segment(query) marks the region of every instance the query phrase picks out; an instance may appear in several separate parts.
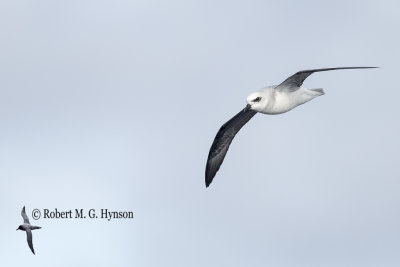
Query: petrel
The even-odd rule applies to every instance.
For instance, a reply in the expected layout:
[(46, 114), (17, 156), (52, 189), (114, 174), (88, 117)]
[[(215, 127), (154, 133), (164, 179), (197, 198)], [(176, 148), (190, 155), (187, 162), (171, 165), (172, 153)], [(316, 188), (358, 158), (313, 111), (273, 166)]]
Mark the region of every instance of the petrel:
[(16, 230), (21, 230), (26, 232), (27, 236), (27, 242), (33, 254), (35, 254), (32, 241), (32, 230), (39, 229), (41, 229), (41, 227), (37, 226), (32, 226), (29, 221), (29, 219), (25, 211), (25, 206), (24, 206), (21, 212), (21, 214), (24, 220), (24, 224), (20, 225)]
[(298, 72), (288, 78), (280, 84), (276, 86), (269, 86), (251, 94), (247, 98), (247, 103), (246, 107), (227, 122), (220, 128), (211, 146), (208, 156), (205, 173), (205, 179), (206, 187), (208, 187), (212, 181), (220, 167), (225, 157), (231, 143), (235, 136), (244, 125), (258, 112), (266, 114), (279, 114), (284, 113), (319, 96), (323, 95), (324, 91), (320, 88), (316, 89), (308, 89), (301, 86), (306, 78), (315, 72), (327, 71), (345, 69), (358, 69), (377, 68), (375, 67), (338, 67), (334, 68), (327, 68), (304, 70)]

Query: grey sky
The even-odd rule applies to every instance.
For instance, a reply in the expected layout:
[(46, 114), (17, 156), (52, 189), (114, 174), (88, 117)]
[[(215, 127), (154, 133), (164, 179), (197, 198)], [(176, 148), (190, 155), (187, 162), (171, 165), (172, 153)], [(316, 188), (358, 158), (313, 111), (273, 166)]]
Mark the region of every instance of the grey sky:
[[(0, 1), (0, 188), (1, 217), (0, 226), (1, 263), (5, 266), (141, 266), (364, 266), (399, 266), (400, 262), (400, 190), (399, 151), (400, 145), (398, 69), (400, 40), (398, 33), (400, 26), (397, 1), (54, 1)], [(204, 184), (204, 170), (210, 145), (220, 126), (245, 106), (246, 95), (264, 86), (279, 83), (298, 70), (334, 66), (380, 66), (373, 70), (347, 70), (312, 74), (304, 83), (307, 88), (323, 87), (327, 94), (285, 114), (274, 116), (256, 115), (236, 137), (221, 169), (208, 190)], [(32, 209), (104, 208), (134, 211), (135, 220), (30, 220), (43, 228), (32, 233), (36, 256), (29, 251), (25, 234), (14, 230), (23, 222), (19, 212), (25, 204), (30, 218)]]

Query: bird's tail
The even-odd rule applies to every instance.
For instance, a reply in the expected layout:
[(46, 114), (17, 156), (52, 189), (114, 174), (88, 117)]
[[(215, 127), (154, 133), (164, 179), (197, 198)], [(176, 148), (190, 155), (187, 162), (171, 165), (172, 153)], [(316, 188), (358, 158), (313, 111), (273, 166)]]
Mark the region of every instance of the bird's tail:
[(323, 89), (321, 88), (317, 88), (313, 89), (308, 89), (316, 93), (316, 95), (321, 96), (319, 95), (324, 95), (325, 94)]
[(36, 226), (32, 226), (31, 230), (32, 228), (32, 230), (41, 229), (43, 227)]

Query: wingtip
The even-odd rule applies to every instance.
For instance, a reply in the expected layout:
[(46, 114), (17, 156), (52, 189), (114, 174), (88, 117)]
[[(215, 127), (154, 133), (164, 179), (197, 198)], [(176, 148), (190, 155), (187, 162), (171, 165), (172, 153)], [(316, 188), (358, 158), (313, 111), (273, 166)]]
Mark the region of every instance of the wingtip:
[(207, 189), (211, 183), (211, 181), (209, 181), (206, 177), (206, 179), (205, 183)]
[(215, 176), (216, 172), (213, 173), (209, 171), (211, 170), (208, 167), (210, 166), (207, 166), (206, 170), (205, 181), (206, 188), (208, 188), (212, 182)]
[(206, 188), (208, 188), (210, 184), (211, 184), (214, 177), (214, 175), (213, 177), (210, 173), (210, 169), (209, 160), (208, 158), (205, 174), (205, 182)]
[(368, 66), (366, 67), (349, 67), (349, 69), (368, 69), (379, 68), (381, 67), (372, 66)]

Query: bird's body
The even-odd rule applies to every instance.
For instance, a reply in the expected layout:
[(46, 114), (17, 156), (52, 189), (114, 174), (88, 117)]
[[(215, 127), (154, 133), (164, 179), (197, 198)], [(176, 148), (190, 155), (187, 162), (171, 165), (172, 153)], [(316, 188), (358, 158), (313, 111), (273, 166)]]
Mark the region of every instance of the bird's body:
[(31, 225), (29, 224), (23, 223), (25, 224), (20, 225), (19, 230), (24, 230), (22, 231), (31, 230)]
[(25, 210), (25, 206), (24, 206), (21, 212), (21, 216), (23, 217), (24, 221), (25, 222), (16, 229), (17, 230), (21, 230), (26, 232), (27, 236), (27, 242), (33, 254), (35, 254), (32, 241), (32, 230), (40, 229), (42, 228), (38, 226), (34, 226), (30, 224), (29, 219), (26, 214)]
[(35, 226), (28, 224), (25, 223), (19, 226), (23, 229), (18, 229), (23, 231), (32, 230), (41, 229), (41, 227), (37, 226)]
[(214, 178), (222, 163), (233, 139), (242, 127), (257, 113), (269, 114), (271, 115), (284, 113), (289, 111), (296, 107), (324, 94), (323, 89), (309, 89), (302, 87), (304, 80), (314, 72), (318, 72), (343, 69), (357, 69), (376, 68), (374, 67), (341, 67), (337, 68), (330, 68), (306, 70), (300, 71), (291, 76), (277, 86), (269, 86), (251, 94), (247, 98), (247, 106), (230, 120), (223, 125), (218, 132), (209, 151), (205, 174), (205, 180), (207, 188)]
[(253, 109), (260, 113), (272, 115), (284, 113), (302, 104), (311, 100), (316, 97), (325, 94), (321, 89), (309, 89), (302, 87), (295, 91), (291, 92), (282, 91), (276, 90), (276, 86), (270, 86), (264, 88), (257, 92), (250, 95), (247, 100), (248, 102), (260, 96), (266, 101), (260, 100), (261, 104)]

